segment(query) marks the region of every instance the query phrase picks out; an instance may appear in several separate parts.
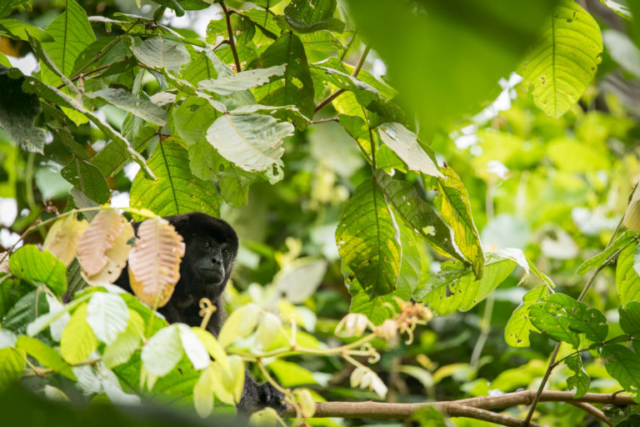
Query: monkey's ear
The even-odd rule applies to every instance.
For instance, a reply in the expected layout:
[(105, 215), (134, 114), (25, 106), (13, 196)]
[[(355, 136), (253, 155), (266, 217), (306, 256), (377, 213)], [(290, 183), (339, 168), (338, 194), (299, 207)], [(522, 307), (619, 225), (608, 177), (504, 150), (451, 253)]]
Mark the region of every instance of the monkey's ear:
[(189, 223), (189, 219), (188, 215), (178, 215), (166, 217), (164, 218), (172, 225), (173, 225), (177, 232), (184, 237), (186, 231), (187, 231)]

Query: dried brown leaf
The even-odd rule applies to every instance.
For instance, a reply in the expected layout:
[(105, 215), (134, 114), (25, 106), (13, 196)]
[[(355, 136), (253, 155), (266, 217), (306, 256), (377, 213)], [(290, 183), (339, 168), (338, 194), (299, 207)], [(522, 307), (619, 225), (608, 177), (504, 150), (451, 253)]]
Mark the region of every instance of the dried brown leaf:
[(185, 247), (182, 237), (169, 222), (158, 217), (142, 221), (138, 230), (138, 238), (129, 258), (129, 273), (131, 287), (139, 299), (151, 307), (162, 307), (168, 302), (180, 277), (179, 269), (181, 260), (185, 252)]
[(102, 211), (95, 217), (79, 240), (78, 244), (77, 255), (83, 271), (89, 276), (97, 275), (106, 265), (110, 261), (105, 252), (112, 248), (115, 240), (121, 233), (125, 223), (122, 217), (116, 210), (111, 209)]
[(56, 221), (49, 231), (44, 243), (44, 249), (50, 252), (59, 259), (67, 266), (71, 263), (76, 255), (79, 237), (84, 233), (88, 225), (87, 220), (77, 220), (74, 215), (69, 215)]

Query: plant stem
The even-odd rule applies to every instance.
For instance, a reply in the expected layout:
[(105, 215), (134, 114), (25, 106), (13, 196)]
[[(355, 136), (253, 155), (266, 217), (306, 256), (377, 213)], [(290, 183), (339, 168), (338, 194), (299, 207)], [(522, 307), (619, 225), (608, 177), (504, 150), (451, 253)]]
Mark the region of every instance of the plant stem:
[[(343, 89), (338, 89), (338, 90), (329, 95), (329, 96), (320, 102), (318, 104), (315, 109), (315, 114), (331, 102), (340, 95), (346, 91)], [(363, 65), (370, 50), (370, 46), (367, 45), (363, 53), (359, 59), (356, 65), (352, 74), (352, 77), (357, 77)]]
[(237, 73), (241, 72), (241, 67), (239, 58), (234, 39), (232, 25), (231, 26), (230, 16), (231, 14), (224, 1), (220, 1), (220, 5), (222, 8), (225, 15), (226, 23), (228, 31), (228, 39), (230, 47), (232, 51), (236, 67), (236, 71)]

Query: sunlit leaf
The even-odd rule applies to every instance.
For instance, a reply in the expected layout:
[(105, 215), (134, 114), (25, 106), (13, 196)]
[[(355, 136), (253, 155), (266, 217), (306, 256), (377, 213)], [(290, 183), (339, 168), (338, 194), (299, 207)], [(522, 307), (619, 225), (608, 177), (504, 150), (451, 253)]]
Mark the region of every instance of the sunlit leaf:
[(635, 261), (635, 254), (637, 247), (636, 243), (628, 246), (619, 254), (616, 267), (616, 286), (620, 299), (620, 303), (624, 305), (632, 301), (636, 301), (640, 300), (640, 277), (634, 267)]
[(603, 47), (600, 29), (594, 18), (573, 0), (562, 0), (554, 10), (552, 18), (545, 24), (541, 37), (533, 46), (518, 69), (518, 73), (524, 78), (524, 83), (533, 86), (533, 95), (536, 105), (552, 117), (560, 117), (576, 103), (594, 78)]
[(382, 141), (394, 151), (407, 165), (409, 169), (437, 177), (443, 177), (442, 173), (438, 170), (434, 162), (424, 150), (418, 141), (418, 136), (399, 123), (385, 123), (378, 127)]
[(16, 347), (22, 349), (32, 357), (36, 359), (46, 368), (50, 368), (55, 372), (59, 373), (72, 380), (76, 380), (76, 377), (72, 371), (70, 366), (64, 361), (58, 352), (41, 341), (37, 339), (26, 336), (20, 336), (17, 341)]
[(125, 331), (128, 322), (129, 314), (129, 310), (126, 304), (120, 296), (112, 294), (100, 292), (95, 292), (91, 298), (87, 306), (87, 315), (86, 319), (98, 339), (107, 344), (113, 343), (120, 333)]
[(285, 70), (285, 65), (280, 65), (266, 68), (244, 71), (231, 76), (208, 80), (201, 81), (198, 85), (199, 89), (208, 91), (223, 95), (229, 95), (235, 92), (246, 90), (250, 88), (268, 83), (272, 76), (278, 76), (283, 74)]
[(176, 325), (172, 325), (162, 329), (152, 336), (142, 349), (141, 355), (141, 359), (146, 369), (151, 373), (159, 377), (166, 375), (178, 364), (183, 355), (183, 351), (179, 331)]
[(484, 253), (480, 241), (479, 235), (472, 217), (468, 193), (459, 177), (451, 167), (445, 167), (440, 170), (446, 178), (425, 177), (425, 184), (428, 189), (437, 191), (434, 203), (439, 214), (453, 231), (455, 241), (460, 251), (471, 263), (477, 278), (481, 278), (483, 274), (483, 267), (485, 262)]
[(402, 256), (399, 233), (395, 218), (385, 198), (380, 184), (375, 177), (364, 181), (356, 190), (344, 209), (335, 234), (339, 253), (343, 260), (353, 272), (367, 294), (371, 297), (381, 296), (392, 292), (395, 288)]
[(526, 293), (521, 304), (516, 309), (512, 314), (505, 328), (505, 340), (511, 347), (530, 347), (530, 342), (529, 338), (531, 330), (536, 330), (530, 320), (529, 310), (532, 305), (540, 302), (550, 294), (547, 285), (540, 285)]
[(156, 176), (157, 180), (150, 179), (142, 170), (138, 172), (132, 184), (130, 206), (147, 208), (161, 216), (167, 216), (197, 211), (206, 213), (213, 216), (219, 216), (219, 199), (212, 183), (203, 181), (192, 176), (189, 166), (187, 150), (179, 143), (171, 138), (159, 143), (147, 164)]
[(637, 236), (634, 232), (626, 231), (618, 237), (612, 244), (599, 254), (587, 260), (578, 268), (577, 273), (582, 275), (595, 268), (602, 266), (605, 261), (622, 248), (632, 243)]
[(23, 349), (5, 348), (0, 350), (0, 366), (3, 366), (0, 370), (0, 390), (5, 390), (15, 383), (16, 383), (21, 379), (26, 363), (26, 353)]
[(46, 251), (41, 252), (35, 245), (25, 245), (10, 256), (9, 261), (9, 266), (13, 274), (20, 278), (42, 282), (48, 286), (56, 295), (61, 296), (64, 294), (67, 288), (66, 275), (66, 268), (63, 262), (53, 256), (50, 252)]
[(79, 220), (73, 215), (69, 215), (56, 221), (49, 231), (43, 245), (44, 249), (50, 252), (59, 259), (67, 266), (74, 260), (78, 243), (79, 236), (82, 235), (88, 225), (87, 220)]
[(148, 100), (143, 98), (135, 98), (132, 93), (123, 89), (106, 88), (95, 92), (90, 92), (85, 95), (91, 98), (98, 98), (103, 100), (110, 104), (129, 112), (139, 117), (148, 122), (163, 126), (166, 124), (167, 114), (165, 110)]
[(185, 252), (185, 247), (182, 236), (177, 233), (175, 229), (167, 220), (158, 217), (142, 221), (138, 229), (138, 237), (129, 257), (129, 274), (131, 286), (137, 297), (151, 307), (163, 307), (169, 300), (180, 277), (180, 263)]
[(144, 41), (136, 37), (131, 45), (131, 49), (133, 53), (140, 62), (152, 68), (165, 69), (172, 71), (178, 71), (189, 61), (190, 57), (188, 52), (184, 45), (173, 36), (165, 35), (159, 35), (148, 38)]
[(88, 312), (86, 304), (83, 304), (76, 309), (62, 334), (60, 346), (62, 357), (69, 363), (73, 364), (86, 361), (90, 354), (98, 348), (99, 342), (87, 320), (87, 316)]

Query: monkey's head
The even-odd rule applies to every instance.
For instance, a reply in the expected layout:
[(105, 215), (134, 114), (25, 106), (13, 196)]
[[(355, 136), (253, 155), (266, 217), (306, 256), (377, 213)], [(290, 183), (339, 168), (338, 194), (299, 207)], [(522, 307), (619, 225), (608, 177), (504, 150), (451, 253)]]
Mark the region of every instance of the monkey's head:
[(203, 213), (194, 212), (188, 214), (165, 217), (183, 238), (186, 246), (185, 252), (180, 269), (181, 278), (177, 284), (174, 295), (180, 300), (195, 296), (201, 297), (206, 296), (213, 300), (221, 295), (231, 274), (238, 249), (238, 239), (234, 230), (227, 222)]

